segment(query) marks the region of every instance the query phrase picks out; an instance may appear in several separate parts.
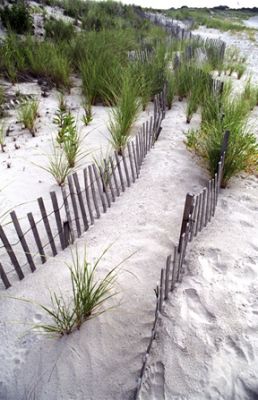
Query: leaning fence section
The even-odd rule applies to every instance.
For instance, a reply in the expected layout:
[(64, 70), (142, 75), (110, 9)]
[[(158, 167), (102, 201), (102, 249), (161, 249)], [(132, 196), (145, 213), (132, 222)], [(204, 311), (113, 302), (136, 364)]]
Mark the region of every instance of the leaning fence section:
[(225, 156), (228, 144), (229, 136), (228, 130), (224, 136), (221, 148), (220, 160), (217, 167), (217, 171), (212, 179), (208, 181), (206, 186), (197, 194), (187, 193), (185, 200), (184, 208), (181, 226), (178, 243), (173, 246), (172, 253), (167, 256), (165, 266), (161, 269), (159, 283), (155, 289), (156, 297), (156, 305), (154, 321), (148, 346), (143, 358), (142, 368), (141, 368), (134, 396), (135, 400), (139, 400), (144, 374), (147, 366), (147, 362), (153, 342), (156, 336), (159, 316), (162, 314), (164, 303), (169, 298), (169, 294), (174, 291), (177, 283), (181, 282), (183, 274), (183, 267), (189, 243), (193, 241), (196, 236), (204, 229), (215, 215), (218, 199), (223, 177), (223, 172)]
[(154, 99), (154, 113), (142, 126), (138, 133), (128, 142), (125, 148), (120, 154), (116, 151), (107, 158), (97, 163), (89, 165), (81, 171), (75, 172), (68, 177), (68, 184), (62, 187), (59, 192), (52, 191), (47, 199), (37, 198), (38, 214), (36, 219), (32, 212), (22, 216), (18, 215), (15, 210), (10, 213), (9, 223), (5, 226), (0, 225), (0, 275), (2, 287), (8, 289), (14, 281), (22, 280), (27, 273), (35, 271), (39, 264), (44, 264), (49, 256), (56, 256), (60, 251), (65, 249), (85, 232), (108, 210), (121, 194), (139, 178), (144, 159), (159, 137), (162, 128), (161, 123), (165, 115), (165, 99), (166, 91), (165, 87)]

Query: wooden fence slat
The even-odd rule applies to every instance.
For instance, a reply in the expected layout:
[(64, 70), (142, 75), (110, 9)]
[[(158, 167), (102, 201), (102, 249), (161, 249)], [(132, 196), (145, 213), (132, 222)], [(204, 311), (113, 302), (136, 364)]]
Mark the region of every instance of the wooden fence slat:
[(210, 209), (209, 220), (210, 222), (212, 215), (213, 217), (213, 211), (214, 195), (214, 178), (212, 178), (211, 181), (211, 196)]
[(89, 229), (89, 225), (86, 212), (82, 195), (81, 188), (78, 177), (77, 172), (73, 173), (73, 178), (77, 195), (81, 212), (83, 221), (84, 229), (84, 231), (87, 231)]
[(217, 206), (218, 197), (221, 185), (222, 173), (222, 162), (221, 160), (218, 164), (218, 172), (217, 187), (217, 193), (216, 204)]
[(76, 200), (74, 187), (73, 182), (71, 174), (69, 177), (68, 175), (68, 183), (70, 195), (74, 213), (76, 228), (78, 237), (82, 236), (81, 235), (80, 219), (79, 216), (77, 204)]
[(136, 178), (140, 177), (139, 176), (139, 169), (137, 159), (135, 147), (133, 140), (132, 143), (133, 155), (134, 161), (136, 174)]
[(11, 285), (7, 276), (1, 263), (0, 264), (0, 278), (1, 278), (4, 285), (7, 290), (10, 286), (11, 288)]
[(192, 218), (192, 222), (190, 236), (190, 242), (191, 242), (195, 233), (196, 226), (197, 220), (197, 216), (199, 203), (199, 199), (198, 195), (195, 195), (194, 210), (193, 208)]
[(112, 173), (112, 175), (114, 182), (116, 190), (116, 195), (119, 196), (120, 196), (120, 192), (118, 183), (115, 169), (112, 157), (109, 158), (109, 159), (111, 167)]
[(87, 205), (89, 213), (91, 224), (92, 226), (94, 223), (94, 218), (92, 209), (91, 204), (89, 190), (88, 176), (87, 169), (86, 167), (83, 171), (84, 179), (85, 194), (86, 198)]
[(105, 158), (104, 161), (104, 166), (107, 176), (107, 187), (108, 185), (110, 189), (111, 197), (112, 201), (115, 202), (115, 194), (114, 189), (113, 187), (111, 177), (112, 179), (112, 174), (110, 174), (110, 170), (111, 166), (109, 161), (109, 164)]
[(93, 171), (94, 173), (95, 179), (97, 186), (101, 202), (104, 214), (107, 210), (107, 207), (103, 193), (103, 191), (100, 184), (100, 178), (95, 164), (92, 164)]
[(152, 145), (152, 141), (153, 127), (153, 116), (151, 116), (150, 119), (149, 133), (149, 137), (148, 150), (150, 150)]
[(127, 146), (128, 151), (130, 166), (131, 170), (131, 174), (133, 183), (135, 182), (135, 174), (133, 165), (133, 161), (131, 149), (131, 143), (129, 142), (128, 141)]
[[(71, 243), (73, 243), (75, 239), (73, 224), (71, 216), (69, 204), (68, 200), (68, 196), (66, 190), (66, 189), (63, 185), (61, 188), (64, 205), (66, 214), (67, 220), (69, 226), (70, 238)], [(67, 241), (64, 239), (64, 243), (67, 248)], [(64, 237), (65, 237), (65, 231), (64, 233)]]
[[(50, 194), (51, 199), (55, 217), (57, 228), (61, 246), (62, 249), (66, 248), (65, 247), (64, 242), (63, 229), (61, 217), (56, 194), (53, 190)], [(35, 238), (35, 235), (34, 236)]]
[(27, 215), (32, 231), (34, 238), (35, 241), (38, 249), (42, 264), (46, 262), (46, 257), (44, 249), (42, 245), (42, 244), (36, 224), (32, 213), (28, 213)]
[(197, 236), (197, 234), (199, 230), (200, 217), (201, 213), (202, 201), (202, 192), (201, 192), (197, 195), (198, 201), (198, 205), (196, 218), (195, 229), (194, 236)]
[(169, 287), (170, 268), (171, 264), (171, 256), (170, 254), (167, 258), (166, 262), (165, 279), (165, 294), (164, 299), (166, 300), (168, 299)]
[(145, 138), (146, 138), (145, 141), (145, 156), (148, 152), (148, 148), (149, 136), (149, 122), (147, 119), (146, 123)]
[(174, 246), (173, 259), (172, 279), (171, 282), (171, 289), (169, 290), (173, 291), (173, 289), (174, 289), (177, 277), (178, 263), (178, 257), (179, 255), (178, 250), (178, 246)]
[(181, 275), (181, 269), (184, 259), (185, 247), (186, 237), (186, 233), (183, 233), (182, 237), (181, 248), (179, 252), (178, 268), (177, 275), (177, 282), (181, 281), (180, 277)]
[(41, 197), (37, 199), (37, 200), (41, 214), (45, 228), (48, 238), (50, 246), (52, 250), (53, 256), (57, 256), (57, 252), (54, 240), (48, 218), (46, 211), (45, 205), (42, 197)]
[(93, 201), (95, 207), (97, 218), (100, 218), (100, 213), (96, 196), (96, 192), (95, 189), (93, 176), (92, 165), (90, 165), (88, 166), (90, 182), (92, 195)]
[(123, 151), (122, 156), (123, 164), (125, 172), (126, 180), (127, 182), (127, 186), (130, 187), (130, 180), (129, 176), (128, 169), (126, 161), (126, 157)]
[(118, 170), (121, 186), (123, 193), (125, 190), (125, 188), (123, 178), (120, 162), (117, 152), (116, 151), (114, 152), (116, 163)]
[(0, 226), (0, 237), (5, 248), (10, 258), (13, 265), (20, 280), (24, 279), (24, 275), (21, 268), (16, 256), (8, 239), (1, 225)]
[(211, 182), (209, 179), (208, 183), (207, 194), (207, 201), (206, 212), (205, 225), (206, 227), (210, 219), (209, 218), (210, 203), (211, 191)]
[(66, 249), (70, 244), (71, 233), (69, 225), (69, 222), (68, 221), (64, 221), (63, 225), (64, 239), (64, 245)]
[(203, 188), (203, 196), (202, 203), (201, 216), (199, 230), (200, 232), (203, 229), (205, 222), (206, 207), (207, 201), (207, 188)]
[(191, 222), (190, 221), (190, 215), (191, 215), (193, 211), (194, 201), (194, 195), (190, 193), (187, 193), (185, 201), (183, 216), (181, 227), (179, 242), (178, 249), (179, 253), (181, 251), (182, 241), (182, 236), (184, 232), (185, 234), (187, 223)]
[(17, 234), (22, 247), (25, 255), (30, 267), (30, 268), (33, 273), (36, 269), (36, 267), (34, 261), (27, 243), (19, 222), (15, 211), (12, 211), (10, 214), (13, 224)]
[(137, 160), (137, 167), (138, 175), (139, 177), (140, 165), (141, 167), (140, 160), (140, 156), (139, 141), (139, 133), (137, 133), (135, 137), (136, 154)]
[(214, 194), (213, 211), (213, 217), (215, 214), (216, 208), (218, 200), (218, 174), (216, 173), (214, 177)]
[(111, 206), (110, 196), (109, 196), (107, 184), (106, 182), (104, 173), (101, 166), (99, 166), (99, 175), (100, 173), (103, 188), (103, 192), (105, 195), (108, 207), (110, 208)]
[(164, 276), (164, 270), (162, 267), (161, 272), (160, 279), (160, 283), (159, 300), (159, 311), (162, 312), (163, 300), (163, 292), (164, 292), (163, 288)]
[(142, 126), (142, 158), (146, 157), (145, 156), (145, 147), (146, 149), (145, 142), (145, 138), (146, 126), (145, 121)]

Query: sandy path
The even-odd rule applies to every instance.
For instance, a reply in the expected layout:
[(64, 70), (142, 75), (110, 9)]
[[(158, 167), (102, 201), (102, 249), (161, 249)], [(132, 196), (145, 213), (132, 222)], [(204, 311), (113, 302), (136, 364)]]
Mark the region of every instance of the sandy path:
[[(15, 323), (10, 325), (11, 321), (30, 323), (44, 318), (34, 306), (7, 299), (1, 299), (0, 313), (3, 317), (1, 323), (2, 341), (0, 398), (11, 400), (19, 398), (30, 398), (35, 391), (37, 400), (67, 399), (122, 400), (131, 399), (141, 364), (141, 355), (145, 352), (151, 328), (155, 299), (153, 290), (159, 277), (160, 270), (173, 241), (177, 239), (185, 195), (187, 191), (199, 189), (204, 183), (205, 174), (196, 164), (187, 151), (183, 142), (182, 130), (189, 127), (185, 124), (184, 103), (177, 103), (164, 120), (162, 134), (153, 151), (147, 156), (140, 178), (78, 243), (79, 249), (83, 248), (86, 239), (90, 256), (95, 257), (114, 240), (114, 245), (105, 257), (104, 271), (134, 252), (138, 251), (124, 266), (124, 271), (119, 278), (120, 305), (111, 312), (104, 314), (84, 325), (80, 331), (67, 338), (52, 341), (31, 333), (24, 339), (18, 340), (26, 327)], [(68, 250), (51, 260), (34, 274), (27, 276), (25, 280), (11, 289), (8, 294), (32, 299), (42, 303), (48, 303), (49, 296), (46, 287), (53, 288), (60, 286), (65, 292), (69, 292), (68, 274), (64, 262), (69, 260), (70, 254)]]
[(187, 270), (182, 282), (171, 296), (165, 307), (165, 313), (159, 332), (159, 340), (155, 343), (149, 363), (141, 396), (142, 400), (189, 398), (194, 400), (219, 399), (255, 399), (258, 395), (257, 377), (258, 355), (258, 338), (257, 331), (258, 323), (257, 276), (258, 254), (257, 229), (258, 195), (258, 178), (251, 177), (245, 180), (235, 181), (234, 185), (223, 193), (220, 199), (215, 218), (205, 231), (192, 243), (192, 249), (187, 258)]

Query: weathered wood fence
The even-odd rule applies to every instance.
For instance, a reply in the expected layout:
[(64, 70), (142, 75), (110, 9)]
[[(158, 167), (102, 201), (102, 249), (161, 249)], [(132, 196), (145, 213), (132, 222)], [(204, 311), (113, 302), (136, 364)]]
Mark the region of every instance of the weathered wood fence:
[(187, 193), (185, 200), (184, 208), (178, 244), (173, 246), (172, 253), (167, 256), (165, 267), (161, 269), (159, 284), (157, 286), (155, 290), (156, 296), (156, 305), (154, 321), (148, 346), (143, 358), (143, 363), (140, 372), (135, 393), (135, 400), (139, 399), (143, 378), (147, 365), (148, 356), (149, 356), (153, 341), (156, 335), (159, 316), (162, 314), (164, 302), (168, 299), (169, 295), (175, 288), (177, 283), (181, 282), (183, 273), (183, 267), (186, 255), (188, 244), (204, 229), (214, 216), (217, 204), (223, 176), (223, 171), (225, 156), (228, 144), (229, 136), (229, 131), (225, 132), (221, 148), (221, 154), (216, 173), (213, 178), (208, 181), (206, 186), (198, 194)]
[[(17, 216), (16, 211), (10, 212), (10, 223), (4, 226), (0, 226), (0, 237), (2, 244), (0, 248), (0, 287), (8, 289), (13, 281), (22, 280), (28, 272), (34, 272), (40, 263), (44, 264), (49, 256), (55, 256), (78, 238), (94, 224), (95, 219), (99, 219), (102, 213), (106, 213), (119, 196), (136, 181), (139, 176), (144, 159), (158, 138), (162, 129), (161, 122), (165, 115), (165, 87), (162, 92), (154, 97), (154, 114), (142, 126), (140, 130), (129, 142), (120, 156), (115, 150), (112, 155), (97, 164), (89, 165), (81, 171), (75, 172), (68, 177), (68, 185), (61, 188), (61, 192), (51, 192), (49, 198), (45, 200), (41, 197), (37, 199), (40, 216), (37, 220), (31, 212), (21, 218)], [(17, 240), (12, 244), (9, 238), (17, 236)]]

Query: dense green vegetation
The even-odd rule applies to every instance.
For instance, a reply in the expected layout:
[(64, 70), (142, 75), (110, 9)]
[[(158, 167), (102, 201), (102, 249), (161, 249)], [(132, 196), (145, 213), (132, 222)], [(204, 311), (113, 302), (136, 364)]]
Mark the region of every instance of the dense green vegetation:
[[(175, 95), (180, 100), (187, 99), (186, 120), (189, 124), (193, 114), (200, 110), (202, 117), (202, 122), (199, 130), (188, 135), (188, 146), (204, 158), (211, 173), (214, 174), (219, 157), (220, 146), (225, 129), (232, 130), (230, 146), (225, 165), (224, 185), (236, 172), (256, 168), (257, 146), (253, 136), (247, 128), (247, 120), (251, 109), (256, 106), (258, 99), (258, 90), (248, 81), (239, 99), (235, 100), (228, 85), (224, 85), (224, 90), (214, 92), (212, 76), (216, 70), (219, 76), (236, 74), (240, 80), (246, 70), (245, 61), (236, 49), (228, 49), (224, 57), (224, 45), (219, 41), (197, 39), (181, 40), (169, 37), (163, 29), (144, 19), (141, 7), (129, 6), (111, 1), (99, 2), (75, 0), (44, 0), (42, 4), (55, 5), (63, 9), (64, 15), (73, 19), (66, 21), (45, 15), (45, 37), (43, 41), (32, 35), (27, 21), (31, 22), (31, 17), (23, 1), (1, 11), (1, 17), (10, 31), (0, 45), (0, 74), (14, 83), (23, 79), (43, 78), (50, 87), (55, 86), (64, 92), (70, 89), (74, 75), (81, 77), (84, 112), (83, 120), (86, 126), (92, 119), (92, 106), (100, 103), (104, 105), (112, 106), (109, 125), (110, 141), (115, 149), (121, 154), (131, 133), (131, 128), (139, 111), (145, 108), (155, 94), (161, 91), (166, 83), (167, 107), (172, 108)], [(81, 153), (80, 140), (73, 117), (60, 99), (60, 105), (57, 115), (59, 131), (47, 169), (60, 185), (64, 184), (67, 176), (78, 163)], [(166, 14), (181, 19), (190, 19), (199, 24), (224, 30), (233, 30), (240, 31), (246, 29), (240, 22), (241, 14), (236, 12), (229, 22), (227, 10), (210, 11), (206, 9), (199, 10), (184, 8), (178, 10), (169, 10)], [(21, 119), (34, 135), (35, 129), (36, 111), (31, 102), (21, 109)], [(18, 21), (25, 12), (24, 23), (28, 25), (21, 28), (24, 35), (18, 35), (12, 20)], [(191, 57), (186, 55), (191, 47)], [(175, 53), (179, 61), (175, 63)], [(205, 56), (200, 58), (200, 51)]]
[(257, 15), (250, 11), (232, 10), (222, 9), (216, 8), (212, 9), (204, 8), (197, 8), (199, 9), (183, 7), (180, 9), (172, 9), (166, 12), (167, 15), (176, 19), (183, 20), (189, 20), (193, 22), (193, 27), (196, 28), (201, 25), (211, 28), (218, 29), (222, 31), (233, 31), (237, 32), (246, 31), (253, 31), (253, 29), (248, 28), (243, 24), (242, 20)]
[(0, 16), (3, 26), (19, 34), (27, 33), (32, 31), (32, 18), (30, 14), (29, 10), (24, 0), (18, 0), (17, 3), (11, 6), (6, 6), (0, 9)]

